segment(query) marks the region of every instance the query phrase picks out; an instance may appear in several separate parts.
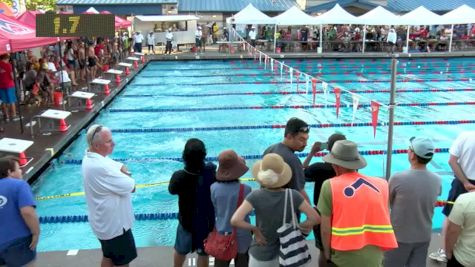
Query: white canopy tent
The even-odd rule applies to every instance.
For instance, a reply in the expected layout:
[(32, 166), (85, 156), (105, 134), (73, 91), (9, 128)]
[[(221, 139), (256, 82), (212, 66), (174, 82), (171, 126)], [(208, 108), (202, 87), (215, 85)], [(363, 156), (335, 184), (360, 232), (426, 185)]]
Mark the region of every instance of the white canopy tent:
[(85, 12), (85, 13), (90, 14), (99, 14), (100, 12), (96, 9), (93, 7), (88, 8)]
[(475, 23), (475, 9), (472, 8), (465, 4), (443, 15), (442, 16), (442, 22), (445, 24), (451, 24), (451, 32), (449, 46), (449, 52), (451, 52), (453, 38), (454, 24), (462, 24)]
[(236, 24), (275, 24), (274, 20), (256, 8), (251, 4), (250, 4), (243, 9), (233, 16), (227, 19), (227, 23)]
[(441, 16), (434, 13), (423, 6), (420, 6), (414, 10), (401, 16), (401, 20), (399, 25), (407, 25), (406, 47), (409, 52), (409, 34), (411, 25), (435, 25), (440, 24), (442, 20)]
[(294, 6), (289, 9), (283, 13), (277, 16), (273, 17), (272, 18), (277, 25), (315, 25), (319, 24), (315, 17), (313, 17), (307, 14), (295, 6)]
[(359, 23), (364, 24), (363, 31), (363, 41), (362, 52), (365, 53), (366, 33), (366, 25), (400, 25), (400, 16), (396, 15), (382, 7), (379, 6), (361, 16), (357, 17), (361, 22)]

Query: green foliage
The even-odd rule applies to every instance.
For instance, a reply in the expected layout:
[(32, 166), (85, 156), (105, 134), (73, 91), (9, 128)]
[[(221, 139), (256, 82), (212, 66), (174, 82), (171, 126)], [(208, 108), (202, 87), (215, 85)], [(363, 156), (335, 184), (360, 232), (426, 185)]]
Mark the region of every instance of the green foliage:
[[(51, 10), (55, 10), (56, 2), (56, 0), (25, 0), (27, 10), (46, 10), (44, 11)], [(12, 5), (12, 0), (1, 0), (1, 1), (6, 3), (7, 5), (11, 7)]]

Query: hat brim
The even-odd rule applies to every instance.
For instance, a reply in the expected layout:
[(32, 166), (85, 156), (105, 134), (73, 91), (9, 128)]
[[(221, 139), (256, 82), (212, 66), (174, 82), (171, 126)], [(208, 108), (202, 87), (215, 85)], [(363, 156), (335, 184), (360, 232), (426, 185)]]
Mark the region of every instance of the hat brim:
[(323, 160), (328, 163), (337, 165), (338, 166), (348, 169), (356, 170), (361, 169), (367, 166), (367, 162), (366, 161), (363, 157), (359, 156), (358, 160), (352, 161), (344, 161), (336, 158), (330, 153), (323, 157)]
[(246, 165), (244, 160), (241, 158), (239, 158), (239, 162), (238, 164), (234, 164), (231, 168), (228, 169), (222, 168), (219, 166), (216, 174), (216, 179), (219, 181), (230, 181), (238, 179), (246, 173), (249, 169)]
[(288, 184), (290, 181), (292, 176), (292, 172), (289, 165), (288, 164), (284, 162), (284, 168), (283, 172), (279, 175), (279, 179), (278, 180), (275, 184), (271, 185), (267, 185), (263, 184), (261, 180), (258, 178), (258, 174), (261, 168), (262, 160), (259, 160), (259, 161), (255, 163), (252, 169), (252, 172), (253, 176), (256, 180), (262, 187), (274, 189), (275, 188), (281, 188)]

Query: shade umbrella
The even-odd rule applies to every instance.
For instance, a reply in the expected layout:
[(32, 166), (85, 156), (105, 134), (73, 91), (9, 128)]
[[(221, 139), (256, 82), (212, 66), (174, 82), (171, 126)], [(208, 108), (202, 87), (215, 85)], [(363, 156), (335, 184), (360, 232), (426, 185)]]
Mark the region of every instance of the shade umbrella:
[[(117, 16), (115, 16), (115, 28), (117, 29), (130, 27), (132, 23), (129, 21), (121, 18)], [(111, 12), (107, 11), (101, 11), (100, 14), (112, 14)]]

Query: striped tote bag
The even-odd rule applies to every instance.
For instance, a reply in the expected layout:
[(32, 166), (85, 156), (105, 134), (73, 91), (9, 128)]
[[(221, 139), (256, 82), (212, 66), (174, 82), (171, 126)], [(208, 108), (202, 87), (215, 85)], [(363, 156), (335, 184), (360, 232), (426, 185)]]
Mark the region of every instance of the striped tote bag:
[[(281, 227), (277, 229), (277, 234), (278, 232), (280, 242), (279, 261), (280, 267), (291, 267), (304, 266), (311, 261), (311, 256), (304, 236), (298, 227), (297, 220), (294, 210), (294, 207), (291, 189), (286, 189), (285, 194), (285, 201), (284, 208), (283, 223)], [(287, 204), (290, 197), (290, 208), (292, 215), (292, 223), (287, 223), (285, 222), (287, 211)]]

